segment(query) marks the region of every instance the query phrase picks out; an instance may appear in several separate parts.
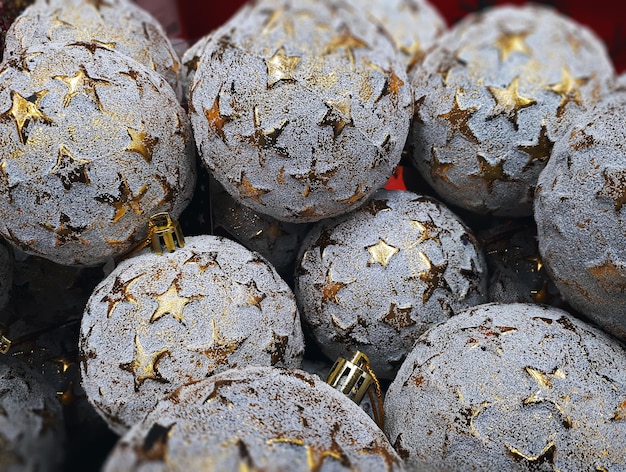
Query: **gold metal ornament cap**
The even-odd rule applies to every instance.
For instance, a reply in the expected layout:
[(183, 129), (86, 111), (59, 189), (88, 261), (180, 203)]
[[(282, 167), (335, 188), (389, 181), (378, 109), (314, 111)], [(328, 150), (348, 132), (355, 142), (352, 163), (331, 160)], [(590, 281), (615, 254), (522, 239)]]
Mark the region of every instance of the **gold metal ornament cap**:
[(177, 247), (182, 249), (185, 245), (185, 241), (184, 236), (178, 221), (171, 218), (170, 214), (166, 212), (162, 212), (152, 216), (148, 224), (149, 230), (149, 239), (153, 251), (161, 256), (164, 247), (170, 253), (175, 251)]
[(12, 342), (12, 341), (5, 336), (8, 335), (8, 329), (4, 324), (0, 323), (0, 354), (7, 354), (11, 346)]
[(369, 359), (364, 353), (357, 351), (350, 360), (340, 357), (337, 359), (332, 368), (327, 379), (327, 383), (341, 392), (356, 403), (359, 404), (374, 381), (373, 376), (363, 368), (369, 364)]

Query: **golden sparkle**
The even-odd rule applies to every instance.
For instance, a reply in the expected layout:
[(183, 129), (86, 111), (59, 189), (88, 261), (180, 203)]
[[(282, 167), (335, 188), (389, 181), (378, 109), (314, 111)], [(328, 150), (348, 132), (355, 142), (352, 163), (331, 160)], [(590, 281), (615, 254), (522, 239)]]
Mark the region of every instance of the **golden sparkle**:
[(222, 141), (226, 141), (225, 133), (223, 129), (225, 124), (231, 121), (229, 118), (221, 114), (220, 111), (219, 96), (215, 98), (213, 105), (210, 109), (205, 109), (204, 112), (205, 117), (207, 120), (210, 128), (212, 128), (221, 139)]
[(489, 118), (494, 118), (500, 115), (505, 115), (517, 130), (518, 122), (518, 113), (523, 109), (531, 106), (537, 103), (535, 99), (522, 96), (519, 91), (519, 77), (515, 77), (506, 89), (502, 89), (491, 86), (487, 87), (495, 101), (496, 105), (490, 113)]
[(450, 141), (454, 135), (454, 133), (458, 133), (465, 137), (469, 141), (475, 144), (479, 144), (478, 140), (469, 126), (468, 121), (477, 110), (477, 107), (462, 109), (459, 101), (459, 97), (463, 93), (459, 90), (457, 90), (452, 109), (447, 113), (438, 116), (439, 118), (443, 118), (451, 124), (452, 132), (451, 136), (447, 139)]
[(499, 50), (501, 62), (505, 62), (513, 53), (520, 53), (530, 56), (532, 53), (525, 41), (530, 33), (528, 32), (513, 33), (509, 32), (502, 32), (495, 43), (496, 48)]
[(526, 170), (532, 166), (537, 161), (543, 163), (547, 162), (551, 155), (554, 144), (554, 142), (549, 139), (546, 123), (543, 121), (539, 137), (538, 136), (537, 144), (525, 145), (520, 145), (516, 147), (527, 154), (529, 158), (524, 168)]
[(284, 48), (280, 48), (271, 58), (265, 60), (268, 72), (268, 87), (272, 87), (277, 83), (281, 81), (295, 81), (297, 77), (296, 74), (297, 69), (301, 61), (301, 58), (297, 56), (287, 56), (285, 52)]
[(252, 199), (261, 204), (264, 204), (260, 197), (270, 192), (268, 190), (264, 190), (256, 188), (247, 177), (245, 172), (242, 172), (241, 177), (241, 181), (238, 185), (239, 189), (244, 196)]
[(391, 260), (400, 250), (400, 249), (391, 245), (387, 244), (384, 240), (380, 239), (378, 243), (374, 245), (367, 247), (366, 249), (370, 255), (370, 258), (367, 264), (369, 266), (377, 263), (384, 267), (388, 267)]
[(355, 63), (354, 50), (359, 49), (368, 48), (369, 46), (364, 42), (352, 35), (346, 27), (342, 33), (333, 37), (330, 41), (325, 50), (324, 54), (334, 53), (339, 50), (343, 50), (348, 57), (353, 66)]
[(60, 145), (55, 166), (51, 169), (50, 174), (57, 176), (60, 180), (65, 190), (70, 190), (74, 183), (82, 183), (86, 185), (90, 185), (90, 180), (87, 173), (87, 166), (92, 162), (88, 159), (74, 157), (65, 145)]
[(608, 168), (604, 170), (603, 175), (605, 182), (601, 190), (596, 194), (600, 197), (604, 197), (608, 198), (614, 202), (615, 212), (618, 214), (626, 203), (626, 169), (612, 169)]
[(109, 194), (101, 195), (95, 198), (98, 201), (111, 205), (115, 210), (112, 222), (115, 223), (118, 221), (130, 210), (139, 215), (143, 214), (140, 204), (141, 201), (147, 192), (149, 187), (146, 184), (141, 187), (136, 195), (133, 194), (126, 179), (123, 175), (119, 174), (120, 181), (119, 190), (120, 194), (117, 198)]
[(158, 365), (165, 355), (170, 354), (168, 349), (164, 348), (151, 353), (147, 353), (144, 348), (138, 335), (136, 333), (134, 338), (135, 346), (135, 352), (133, 360), (129, 363), (119, 365), (120, 368), (129, 372), (134, 375), (134, 388), (137, 393), (146, 380), (153, 380), (162, 383), (170, 383), (158, 371)]
[(398, 306), (396, 302), (391, 302), (388, 313), (380, 320), (394, 329), (398, 332), (401, 332), (404, 328), (412, 326), (417, 323), (412, 319), (410, 315), (413, 308), (410, 304), (404, 307)]
[(528, 366), (524, 368), (528, 374), (539, 386), (543, 388), (548, 389), (552, 388), (552, 383), (553, 379), (565, 379), (568, 377), (563, 370), (557, 368), (552, 372), (546, 373)]
[(437, 288), (444, 288), (448, 285), (444, 277), (447, 267), (447, 262), (440, 265), (434, 265), (427, 255), (423, 253), (420, 253), (420, 257), (426, 266), (426, 270), (420, 273), (419, 278), (427, 285), (422, 298), (424, 305), (430, 299)]
[(74, 76), (55, 76), (54, 79), (59, 80), (69, 88), (64, 98), (63, 104), (64, 108), (69, 106), (73, 98), (81, 94), (92, 100), (100, 110), (103, 110), (96, 88), (96, 85), (102, 85), (104, 86), (111, 85), (111, 82), (101, 79), (95, 79), (89, 76), (84, 66), (81, 65)]
[(164, 293), (154, 296), (158, 304), (157, 308), (150, 319), (150, 324), (155, 322), (164, 316), (169, 314), (175, 319), (182, 324), (184, 324), (183, 315), (183, 308), (193, 299), (180, 296), (179, 294), (177, 285), (175, 279)]
[(160, 139), (157, 137), (153, 137), (146, 133), (145, 128), (141, 130), (136, 130), (128, 126), (127, 131), (131, 141), (128, 147), (126, 148), (126, 152), (131, 152), (139, 154), (148, 164), (152, 162), (154, 148)]
[(11, 95), (12, 104), (10, 109), (0, 115), (0, 120), (13, 119), (21, 142), (22, 144), (26, 144), (28, 138), (26, 134), (26, 127), (32, 122), (41, 122), (47, 124), (51, 124), (52, 120), (42, 112), (40, 102), (48, 92), (46, 89), (35, 93), (27, 97), (24, 97), (16, 91), (11, 91)]
[(559, 107), (559, 112), (561, 112), (568, 103), (572, 102), (578, 105), (582, 105), (582, 96), (579, 88), (584, 85), (590, 80), (586, 78), (575, 78), (568, 66), (563, 66), (561, 72), (562, 77), (560, 82), (548, 86), (548, 90), (560, 95), (562, 98)]
[(322, 293), (322, 304), (330, 302), (334, 303), (339, 305), (338, 294), (342, 289), (348, 285), (348, 283), (338, 282), (333, 279), (330, 268), (328, 269), (326, 278), (324, 284), (320, 286)]
[(224, 365), (228, 356), (234, 352), (245, 340), (238, 341), (236, 340), (227, 340), (221, 336), (219, 328), (215, 319), (211, 319), (212, 331), (212, 340), (211, 344), (205, 347), (193, 349), (197, 352), (206, 356), (210, 364), (209, 373), (212, 374), (214, 369), (220, 366)]

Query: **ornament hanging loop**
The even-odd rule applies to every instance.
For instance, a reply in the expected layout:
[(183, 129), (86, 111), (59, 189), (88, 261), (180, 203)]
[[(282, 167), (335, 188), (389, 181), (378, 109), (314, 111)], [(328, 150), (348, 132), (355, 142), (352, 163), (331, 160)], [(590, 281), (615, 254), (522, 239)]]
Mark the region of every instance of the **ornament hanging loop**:
[(184, 236), (178, 221), (172, 219), (168, 212), (163, 212), (152, 216), (148, 224), (148, 231), (150, 242), (153, 251), (161, 256), (164, 247), (169, 252), (174, 252), (177, 248), (183, 248), (185, 244)]
[(11, 346), (12, 342), (12, 341), (5, 336), (8, 335), (8, 330), (6, 326), (4, 324), (0, 323), (0, 354), (7, 354)]

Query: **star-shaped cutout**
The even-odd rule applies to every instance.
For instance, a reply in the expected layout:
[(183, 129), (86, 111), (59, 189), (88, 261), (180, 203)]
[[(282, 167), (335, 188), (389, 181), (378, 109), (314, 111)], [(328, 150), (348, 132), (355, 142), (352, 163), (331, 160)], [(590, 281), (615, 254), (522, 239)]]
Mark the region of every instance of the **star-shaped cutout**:
[(509, 32), (502, 32), (496, 40), (495, 45), (498, 50), (499, 50), (501, 62), (505, 62), (513, 53), (518, 53), (527, 55), (531, 55), (531, 50), (525, 42), (530, 33), (528, 32), (513, 33)]
[(607, 168), (603, 172), (603, 176), (605, 180), (603, 187), (597, 194), (597, 196), (607, 198), (613, 201), (616, 214), (619, 213), (626, 202), (626, 169)]
[(399, 333), (405, 328), (415, 325), (416, 323), (410, 316), (413, 307), (411, 304), (404, 307), (399, 307), (396, 302), (391, 302), (388, 313), (380, 320), (394, 329)]
[(216, 369), (224, 365), (229, 355), (236, 351), (238, 348), (246, 339), (238, 341), (233, 339), (227, 340), (220, 335), (220, 331), (216, 321), (212, 318), (211, 322), (212, 326), (212, 335), (213, 339), (210, 345), (199, 348), (193, 348), (191, 349), (207, 357), (210, 365), (208, 375), (214, 374)]
[(323, 284), (316, 284), (315, 287), (321, 290), (321, 294), (322, 296), (321, 300), (322, 304), (331, 303), (335, 304), (340, 305), (340, 302), (338, 298), (338, 293), (350, 283), (338, 282), (334, 280), (332, 276), (331, 269), (329, 268), (326, 275), (326, 278)]
[(301, 58), (297, 56), (287, 56), (284, 48), (280, 48), (271, 58), (265, 60), (268, 73), (268, 80), (267, 84), (269, 89), (277, 83), (283, 81), (294, 81), (298, 78), (296, 73), (301, 61)]
[(388, 200), (378, 199), (372, 199), (365, 204), (360, 210), (367, 212), (373, 216), (377, 216), (381, 212), (391, 211), (392, 209), (388, 205)]
[(210, 109), (205, 109), (204, 112), (205, 118), (206, 118), (210, 128), (220, 137), (222, 141), (226, 142), (226, 137), (224, 131), (224, 126), (231, 121), (229, 117), (222, 115), (220, 112), (219, 96), (215, 98), (213, 105)]
[(247, 289), (247, 302), (249, 306), (255, 306), (259, 311), (263, 311), (261, 303), (267, 298), (267, 294), (260, 291), (255, 281), (254, 280), (245, 285)]
[(444, 277), (448, 266), (447, 262), (440, 265), (434, 265), (424, 253), (420, 253), (420, 256), (426, 266), (426, 271), (419, 273), (419, 278), (426, 284), (426, 288), (423, 294), (422, 300), (424, 304), (428, 302), (437, 288), (449, 288), (449, 287)]
[(182, 324), (184, 324), (183, 315), (183, 308), (193, 299), (180, 296), (179, 293), (176, 281), (174, 280), (166, 291), (161, 294), (155, 296), (158, 306), (150, 319), (150, 323), (153, 323), (160, 319), (164, 316), (169, 314), (175, 319)]
[(339, 50), (343, 50), (348, 57), (353, 66), (355, 63), (355, 58), (354, 54), (355, 50), (367, 48), (370, 47), (363, 41), (362, 41), (351, 34), (348, 28), (344, 28), (342, 32), (332, 38), (325, 49), (324, 54), (334, 53)]
[(130, 293), (130, 288), (137, 280), (143, 276), (143, 273), (130, 279), (125, 281), (118, 276), (114, 280), (112, 287), (100, 301), (102, 303), (108, 303), (107, 314), (107, 318), (110, 318), (117, 305), (120, 303), (128, 303), (137, 304), (136, 299), (132, 293)]
[(247, 138), (248, 142), (259, 150), (259, 162), (262, 167), (265, 163), (266, 159), (261, 151), (270, 149), (284, 157), (288, 157), (286, 151), (276, 146), (279, 138), (289, 123), (288, 119), (284, 119), (279, 125), (272, 128), (262, 128), (259, 114), (259, 110), (256, 105), (253, 110), (254, 122), (254, 133)]
[(439, 118), (443, 118), (451, 124), (452, 135), (448, 138), (448, 142), (451, 140), (455, 133), (459, 133), (472, 143), (479, 144), (478, 140), (469, 126), (468, 121), (478, 109), (477, 107), (462, 109), (458, 99), (463, 93), (458, 89), (455, 95), (453, 107), (449, 112), (438, 116)]
[(543, 164), (547, 162), (551, 155), (554, 144), (549, 138), (546, 125), (544, 121), (536, 144), (526, 145), (519, 145), (517, 148), (528, 155), (528, 161), (524, 167), (524, 170), (529, 169), (537, 160)]
[(42, 110), (40, 101), (49, 93), (45, 90), (41, 90), (27, 97), (23, 97), (20, 93), (12, 90), (10, 94), (12, 103), (9, 109), (0, 115), (0, 120), (12, 119), (15, 124), (21, 144), (26, 144), (28, 137), (26, 129), (31, 122), (39, 122), (51, 125), (52, 121)]
[(135, 351), (133, 360), (129, 363), (119, 364), (120, 369), (130, 372), (134, 377), (134, 388), (136, 393), (147, 379), (162, 383), (169, 383), (170, 380), (164, 379), (158, 370), (158, 365), (165, 356), (170, 354), (168, 349), (164, 348), (151, 353), (147, 353), (144, 348), (138, 335), (136, 333), (134, 338), (135, 346)]
[(347, 126), (353, 126), (353, 122), (351, 112), (352, 103), (350, 97), (347, 97), (341, 100), (329, 100), (325, 102), (327, 108), (327, 112), (319, 123), (320, 126), (329, 126), (333, 128), (333, 136), (335, 139), (339, 137)]
[(497, 181), (511, 181), (510, 176), (505, 172), (504, 167), (505, 160), (501, 160), (495, 164), (491, 164), (483, 154), (477, 154), (477, 161), (479, 170), (479, 174), (471, 174), (470, 177), (481, 178), (487, 185), (489, 192), (493, 192), (494, 183)]
[(366, 265), (370, 266), (377, 263), (384, 267), (388, 267), (391, 260), (400, 250), (400, 249), (391, 245), (387, 244), (384, 240), (380, 239), (378, 243), (372, 246), (366, 247), (367, 252), (370, 254), (370, 258)]
[(89, 226), (76, 226), (71, 224), (71, 219), (65, 213), (60, 213), (59, 224), (57, 228), (47, 223), (40, 224), (44, 229), (55, 234), (56, 238), (55, 246), (59, 247), (65, 244), (73, 242), (77, 242), (85, 245), (89, 245), (89, 242), (81, 238), (81, 234), (88, 230)]
[(88, 159), (74, 157), (65, 145), (60, 145), (57, 157), (57, 161), (54, 167), (51, 169), (50, 173), (58, 177), (66, 191), (69, 191), (74, 183), (81, 183), (87, 185), (91, 183), (87, 173), (87, 166), (92, 162)]
[(139, 154), (148, 164), (152, 162), (154, 148), (158, 142), (160, 138), (150, 136), (145, 130), (145, 125), (142, 130), (138, 130), (128, 127), (127, 131), (131, 141), (125, 151)]
[(59, 80), (69, 88), (64, 98), (63, 105), (64, 107), (68, 107), (71, 103), (73, 98), (81, 94), (89, 98), (95, 103), (99, 110), (103, 110), (96, 88), (96, 85), (102, 85), (104, 86), (111, 85), (111, 82), (101, 79), (96, 79), (89, 76), (84, 66), (81, 65), (74, 76), (55, 76), (54, 79)]
[(255, 187), (252, 183), (247, 177), (246, 172), (242, 172), (241, 177), (241, 182), (237, 184), (243, 196), (250, 198), (263, 205), (263, 201), (260, 197), (270, 192), (267, 190), (260, 189)]
[(321, 231), (319, 236), (316, 241), (312, 244), (311, 248), (314, 249), (316, 248), (319, 249), (320, 260), (323, 260), (325, 257), (326, 249), (330, 246), (338, 246), (342, 243), (332, 238), (332, 236), (328, 229), (324, 228)]
[(506, 445), (509, 453), (527, 465), (523, 468), (527, 470), (539, 470), (539, 467), (543, 464), (551, 464), (554, 468), (556, 456), (557, 450), (555, 442), (551, 441), (539, 454), (535, 456), (525, 453), (518, 449), (510, 445)]
[(409, 224), (420, 233), (420, 236), (414, 244), (415, 246), (421, 244), (426, 241), (431, 240), (438, 244), (441, 244), (440, 240), (438, 236), (441, 232), (440, 228), (433, 222), (431, 217), (430, 221), (425, 221), (425, 222), (414, 220), (410, 220)]
[(537, 103), (535, 99), (522, 96), (519, 91), (519, 77), (515, 77), (506, 89), (502, 89), (491, 86), (487, 87), (496, 103), (488, 118), (494, 118), (501, 115), (505, 115), (513, 125), (516, 130), (518, 129), (518, 114), (522, 109), (527, 108)]
[(129, 210), (138, 215), (142, 215), (143, 213), (140, 203), (148, 190), (148, 186), (144, 185), (140, 188), (137, 194), (134, 196), (126, 179), (123, 175), (118, 174), (120, 181), (119, 190), (120, 196), (116, 197), (109, 194), (101, 195), (95, 198), (97, 201), (111, 205), (115, 210), (115, 211), (112, 221), (114, 223), (118, 222)]
[(589, 79), (585, 78), (575, 78), (568, 66), (563, 66), (561, 71), (562, 75), (561, 81), (557, 83), (548, 86), (548, 90), (560, 95), (562, 98), (559, 106), (558, 113), (562, 113), (566, 105), (571, 102), (581, 106), (582, 104), (582, 97), (580, 87), (588, 83)]
[(431, 149), (431, 154), (432, 160), (430, 166), (431, 177), (433, 181), (439, 179), (449, 184), (453, 185), (448, 176), (447, 177), (447, 173), (450, 169), (454, 167), (454, 163), (445, 162), (441, 162), (438, 157), (436, 151), (436, 147), (433, 145)]

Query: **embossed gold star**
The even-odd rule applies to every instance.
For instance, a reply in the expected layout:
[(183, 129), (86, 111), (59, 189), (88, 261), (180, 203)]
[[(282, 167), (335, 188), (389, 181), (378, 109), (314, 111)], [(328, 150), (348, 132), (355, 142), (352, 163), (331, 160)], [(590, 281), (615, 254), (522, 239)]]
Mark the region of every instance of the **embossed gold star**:
[(528, 374), (540, 387), (548, 389), (552, 388), (552, 383), (553, 379), (566, 379), (567, 376), (563, 370), (557, 368), (552, 372), (543, 372), (537, 369), (528, 366), (524, 368)]
[(59, 80), (69, 87), (64, 99), (63, 104), (64, 108), (69, 106), (73, 98), (81, 94), (91, 99), (101, 111), (103, 109), (96, 89), (96, 85), (106, 86), (111, 85), (111, 82), (101, 79), (95, 79), (89, 76), (84, 66), (81, 65), (74, 76), (55, 76), (54, 79)]
[(534, 456), (523, 452), (515, 447), (506, 444), (506, 446), (510, 454), (527, 464), (528, 470), (535, 469), (542, 464), (551, 464), (553, 467), (557, 451), (556, 444), (552, 440), (538, 455)]
[(183, 315), (183, 308), (193, 299), (180, 296), (179, 294), (177, 285), (175, 279), (164, 293), (155, 296), (158, 306), (150, 319), (150, 323), (153, 323), (160, 319), (164, 316), (169, 314), (175, 319), (182, 324), (184, 324)]
[(277, 147), (277, 141), (289, 123), (288, 119), (284, 119), (279, 125), (272, 128), (262, 128), (258, 107), (253, 107), (254, 127), (254, 133), (250, 136), (247, 139), (250, 144), (259, 149), (259, 161), (260, 165), (264, 165), (266, 160), (265, 156), (260, 151), (271, 149), (276, 153), (284, 157), (289, 157), (284, 149)]
[(329, 126), (333, 127), (334, 138), (339, 137), (347, 126), (352, 126), (353, 122), (351, 112), (351, 107), (352, 105), (350, 96), (340, 100), (329, 100), (325, 102), (328, 109), (327, 112), (319, 123), (322, 126)]
[(51, 169), (50, 174), (57, 176), (60, 180), (65, 190), (70, 190), (75, 183), (82, 183), (86, 185), (90, 185), (90, 180), (87, 173), (87, 166), (92, 162), (88, 159), (74, 157), (65, 145), (61, 145), (58, 152), (57, 161), (54, 167)]
[(319, 250), (320, 260), (325, 258), (326, 249), (331, 246), (339, 246), (341, 243), (331, 237), (331, 233), (327, 229), (323, 228), (320, 233), (318, 239), (312, 244), (311, 248), (313, 249), (317, 248)]
[(377, 216), (379, 212), (391, 211), (391, 209), (388, 205), (388, 200), (376, 199), (372, 199), (366, 204), (362, 207), (362, 210), (367, 212), (373, 216)]
[(134, 449), (138, 463), (149, 462), (163, 462), (167, 461), (168, 441), (176, 424), (177, 423), (173, 423), (169, 426), (162, 426), (157, 422), (152, 425), (145, 438), (141, 443), (136, 445)]
[(241, 192), (244, 196), (251, 198), (261, 204), (264, 204), (260, 197), (270, 192), (266, 190), (256, 188), (247, 177), (245, 172), (242, 172), (241, 177), (241, 181), (238, 185)]
[(159, 141), (159, 137), (153, 137), (146, 133), (145, 128), (141, 130), (136, 130), (128, 126), (127, 131), (131, 141), (129, 145), (126, 149), (126, 152), (131, 152), (139, 154), (148, 164), (152, 162), (154, 148)]
[(0, 115), (0, 120), (12, 119), (14, 121), (18, 135), (22, 144), (26, 144), (28, 137), (26, 133), (26, 129), (31, 122), (41, 122), (47, 124), (51, 124), (53, 120), (43, 113), (40, 102), (48, 92), (47, 90), (41, 90), (25, 98), (16, 91), (11, 91), (10, 95), (12, 103), (11, 108)]
[(426, 265), (426, 271), (419, 273), (419, 278), (427, 285), (422, 297), (424, 305), (430, 299), (437, 288), (446, 288), (448, 285), (444, 277), (447, 267), (447, 262), (440, 265), (433, 265), (430, 259), (424, 253), (420, 253), (420, 257)]
[(509, 32), (502, 32), (495, 43), (496, 48), (499, 50), (501, 62), (505, 62), (512, 53), (519, 53), (527, 55), (531, 55), (532, 53), (525, 41), (530, 33), (528, 32), (515, 33)]
[(224, 126), (231, 121), (229, 117), (225, 116), (220, 113), (219, 96), (215, 98), (213, 105), (210, 110), (205, 109), (204, 112), (205, 117), (207, 120), (210, 128), (212, 128), (219, 137), (225, 142), (226, 138), (224, 131)]
[(479, 174), (472, 174), (469, 176), (481, 178), (487, 185), (490, 192), (492, 192), (494, 184), (497, 180), (504, 181), (511, 181), (510, 176), (504, 171), (504, 161), (502, 160), (495, 164), (491, 164), (482, 154), (478, 154), (477, 159), (479, 171)]
[(568, 66), (563, 66), (561, 71), (562, 75), (561, 81), (557, 83), (548, 86), (548, 90), (560, 95), (562, 98), (559, 107), (559, 113), (563, 113), (562, 112), (567, 103), (573, 102), (578, 105), (582, 105), (582, 97), (580, 87), (585, 85), (590, 80), (586, 78), (575, 78)]
[(419, 238), (416, 243), (416, 246), (426, 241), (431, 240), (437, 243), (437, 244), (441, 244), (440, 240), (438, 236), (440, 232), (440, 228), (432, 220), (424, 222), (413, 220), (409, 221), (410, 225), (421, 233)]
[(337, 282), (333, 279), (330, 267), (327, 272), (325, 281), (322, 285), (317, 284), (316, 287), (321, 289), (322, 295), (322, 304), (325, 304), (331, 302), (339, 305), (338, 293), (350, 283)]
[(164, 348), (151, 353), (147, 353), (144, 348), (138, 335), (136, 333), (134, 338), (135, 346), (135, 352), (133, 360), (129, 363), (119, 365), (120, 369), (130, 372), (134, 377), (134, 388), (137, 393), (146, 380), (153, 380), (162, 383), (169, 383), (169, 380), (163, 378), (158, 370), (158, 366), (164, 356), (170, 354), (168, 349)]
[(56, 228), (48, 223), (39, 223), (46, 230), (55, 234), (56, 236), (55, 246), (58, 247), (71, 242), (77, 242), (85, 245), (89, 245), (89, 242), (81, 237), (81, 234), (85, 232), (88, 228), (88, 226), (73, 226), (69, 217), (65, 213), (60, 213), (60, 217), (59, 224)]
[(255, 281), (252, 281), (246, 284), (247, 292), (247, 302), (250, 306), (254, 306), (260, 311), (262, 311), (262, 307), (261, 303), (268, 295), (259, 290)]
[(522, 145), (518, 146), (518, 149), (524, 152), (529, 156), (528, 161), (524, 167), (524, 171), (528, 169), (537, 161), (543, 163), (547, 162), (551, 155), (554, 144), (549, 138), (546, 125), (544, 121), (536, 144), (532, 145)]
[(404, 307), (399, 307), (396, 302), (391, 302), (388, 313), (381, 319), (382, 322), (390, 326), (398, 332), (401, 332), (404, 328), (415, 325), (416, 323), (410, 316), (413, 306), (409, 305)]
[(119, 189), (120, 195), (119, 197), (115, 197), (109, 194), (101, 195), (95, 198), (97, 201), (108, 204), (114, 207), (115, 211), (112, 222), (115, 223), (118, 221), (130, 210), (139, 215), (143, 214), (140, 203), (148, 190), (148, 186), (144, 185), (140, 188), (138, 193), (134, 196), (125, 177), (119, 173), (120, 182)]
[(280, 81), (295, 81), (297, 78), (296, 72), (301, 61), (301, 58), (297, 56), (287, 56), (285, 52), (284, 48), (280, 48), (271, 58), (265, 60), (268, 72), (268, 86), (270, 88)]
[(334, 438), (330, 449), (325, 449), (319, 446), (314, 446), (306, 444), (305, 441), (299, 438), (276, 438), (268, 440), (268, 444), (278, 444), (282, 443), (305, 447), (309, 469), (312, 472), (321, 470), (323, 464), (327, 457), (339, 461), (344, 468), (350, 469), (350, 461), (348, 457), (338, 444)]
[(338, 200), (337, 199), (338, 203), (351, 205), (360, 201), (370, 192), (365, 185), (361, 183), (359, 183), (353, 195), (347, 198)]
[(400, 249), (391, 245), (387, 244), (384, 240), (380, 239), (378, 243), (374, 245), (370, 246), (366, 248), (367, 252), (371, 255), (367, 265), (370, 266), (377, 263), (384, 267), (388, 267), (391, 260), (400, 250)]
[(605, 182), (601, 190), (596, 194), (600, 197), (608, 198), (614, 202), (615, 212), (619, 213), (626, 202), (626, 169), (611, 169), (609, 168), (604, 170), (603, 175)]
[(505, 115), (514, 126), (516, 130), (518, 126), (518, 113), (523, 109), (531, 106), (537, 103), (535, 99), (522, 96), (519, 92), (519, 77), (515, 77), (506, 89), (502, 89), (491, 86), (487, 87), (495, 101), (496, 105), (490, 113), (489, 118), (494, 118), (501, 115)]
[(137, 300), (130, 291), (130, 287), (144, 275), (141, 274), (126, 281), (122, 280), (118, 275), (114, 280), (113, 285), (109, 291), (108, 289), (106, 295), (99, 302), (108, 304), (107, 313), (107, 318), (110, 318), (117, 305), (120, 303), (128, 303), (137, 304)]
[(210, 268), (219, 267), (219, 263), (217, 262), (218, 252), (210, 252), (196, 253), (194, 252), (190, 258), (184, 264), (194, 264), (198, 266), (200, 273), (203, 273)]
[(436, 147), (433, 145), (431, 148), (431, 155), (432, 159), (430, 167), (431, 177), (433, 180), (439, 179), (449, 184), (453, 185), (446, 173), (454, 167), (454, 163), (440, 162), (436, 152)]
[(588, 269), (589, 273), (598, 280), (605, 289), (623, 290), (626, 285), (626, 265), (615, 260), (614, 257), (609, 254), (603, 263)]
[(355, 63), (354, 51), (357, 49), (362, 49), (370, 47), (365, 42), (353, 36), (347, 28), (344, 28), (341, 34), (334, 36), (330, 41), (325, 50), (324, 54), (334, 53), (339, 50), (343, 50), (348, 57), (353, 66)]
[(215, 319), (211, 319), (212, 329), (212, 336), (213, 338), (211, 344), (205, 347), (192, 349), (195, 351), (206, 356), (210, 363), (209, 372), (211, 375), (216, 368), (224, 365), (229, 355), (236, 351), (237, 349), (246, 339), (238, 341), (233, 339), (229, 341), (223, 338), (220, 334), (219, 328)]
[(478, 108), (474, 107), (462, 109), (459, 102), (459, 96), (463, 93), (459, 90), (457, 90), (452, 109), (447, 113), (438, 116), (439, 118), (443, 118), (451, 124), (452, 133), (448, 139), (448, 142), (450, 142), (455, 133), (459, 133), (469, 141), (475, 144), (479, 144), (478, 140), (469, 126), (469, 120)]

